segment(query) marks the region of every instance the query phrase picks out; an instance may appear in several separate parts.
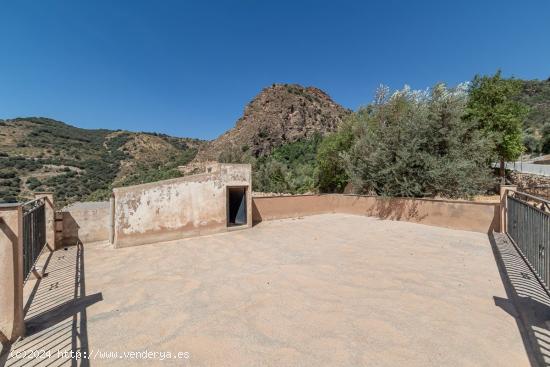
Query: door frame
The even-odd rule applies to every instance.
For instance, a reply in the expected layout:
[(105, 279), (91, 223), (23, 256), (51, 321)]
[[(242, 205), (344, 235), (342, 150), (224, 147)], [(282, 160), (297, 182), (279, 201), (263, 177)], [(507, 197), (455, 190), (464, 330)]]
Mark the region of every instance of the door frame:
[[(249, 210), (248, 206), (249, 200), (249, 185), (231, 185), (226, 187), (226, 226), (228, 228), (241, 228), (250, 226), (249, 219)], [(244, 193), (244, 199), (246, 215), (246, 223), (237, 225), (238, 224), (230, 224), (229, 220), (230, 216), (230, 208), (229, 197), (231, 189), (243, 189)]]

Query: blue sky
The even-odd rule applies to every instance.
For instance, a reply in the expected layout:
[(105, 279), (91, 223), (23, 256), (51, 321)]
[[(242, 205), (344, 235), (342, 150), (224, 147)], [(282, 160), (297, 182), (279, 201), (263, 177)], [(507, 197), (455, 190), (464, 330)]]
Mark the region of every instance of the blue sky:
[(111, 0), (66, 1), (18, 0), (0, 2), (0, 119), (24, 116), (47, 116), (81, 127), (156, 131), (178, 136), (214, 138), (233, 126), (247, 102), (263, 88), (274, 83), (296, 83), (318, 87), (329, 93), (336, 102), (353, 109), (370, 102), (380, 82), (397, 89), (407, 84), (416, 89), (422, 89), (440, 81), (453, 85), (472, 78), (475, 73), (486, 74), (501, 68), (504, 74), (529, 79), (550, 78), (550, 1), (467, 0), (455, 1), (228, 1), (133, 1)]

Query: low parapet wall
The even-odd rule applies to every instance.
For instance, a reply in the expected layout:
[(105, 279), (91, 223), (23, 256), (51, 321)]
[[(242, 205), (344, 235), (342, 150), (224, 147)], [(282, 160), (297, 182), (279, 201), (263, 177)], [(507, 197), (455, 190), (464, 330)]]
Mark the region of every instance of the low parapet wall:
[(111, 210), (109, 202), (80, 202), (68, 207), (64, 208), (60, 213), (62, 217), (62, 246), (68, 246), (80, 243), (86, 243), (109, 240), (110, 229), (111, 225)]
[[(115, 218), (111, 218), (110, 202), (82, 203), (66, 208), (62, 212), (62, 246), (72, 245), (78, 242), (86, 243), (109, 240), (111, 228), (115, 223), (115, 241), (117, 247), (175, 239), (226, 230), (226, 185), (247, 185), (247, 180), (216, 178), (217, 172), (189, 178), (172, 180), (117, 190)], [(350, 195), (328, 194), (269, 197), (253, 197), (251, 205), (251, 220), (255, 222), (328, 213), (343, 213), (375, 217), (383, 219), (407, 221), (448, 228), (486, 233), (500, 230), (499, 204), (464, 201), (379, 197)]]
[(493, 230), (499, 231), (499, 204), (462, 201), (427, 199), (394, 198), (335, 194), (333, 195), (315, 195), (268, 197), (254, 197), (253, 202), (253, 221), (258, 222), (265, 220), (269, 220), (328, 213), (342, 213), (371, 216), (383, 219), (408, 221), (447, 228), (487, 233)]
[[(235, 228), (246, 228), (252, 225), (250, 185), (251, 187), (251, 169), (249, 164), (217, 164), (208, 167), (205, 173), (168, 180), (133, 186), (114, 189), (114, 247), (123, 247), (179, 239), (187, 237), (224, 231)], [(244, 188), (246, 192), (246, 202), (247, 224), (237, 227), (230, 227), (228, 221), (229, 201), (228, 190), (235, 187)]]
[(253, 221), (257, 223), (265, 220), (269, 220), (289, 218), (312, 215), (337, 212), (338, 198), (341, 195), (296, 195), (292, 196), (254, 197), (252, 207)]

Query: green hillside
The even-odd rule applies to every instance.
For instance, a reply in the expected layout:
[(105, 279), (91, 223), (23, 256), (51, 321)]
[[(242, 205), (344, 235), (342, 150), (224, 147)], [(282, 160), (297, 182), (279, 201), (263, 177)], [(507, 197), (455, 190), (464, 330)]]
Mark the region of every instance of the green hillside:
[[(354, 130), (353, 135), (341, 140), (347, 143), (341, 147), (337, 136), (326, 140), (327, 134), (342, 127), (341, 120), (361, 120), (364, 111), (370, 111), (369, 107), (353, 113), (344, 109), (316, 88), (303, 89), (327, 100), (324, 113), (314, 98), (298, 98), (283, 86), (265, 89), (255, 100), (254, 109), (248, 108), (236, 127), (212, 142), (167, 136), (163, 134), (100, 129), (82, 129), (52, 119), (36, 117), (0, 120), (0, 202), (24, 201), (37, 191), (53, 191), (60, 206), (76, 201), (107, 199), (113, 187), (143, 183), (181, 176), (177, 166), (186, 164), (197, 156), (214, 157), (225, 162), (250, 162), (254, 166), (254, 190), (293, 193), (317, 191), (333, 179), (326, 174), (338, 175), (338, 191), (346, 184), (343, 164), (339, 156), (348, 152), (361, 130)], [(529, 107), (529, 112), (524, 124), (524, 142), (527, 153), (550, 153), (550, 80), (524, 80), (517, 99)], [(301, 107), (297, 114), (296, 105)], [(279, 141), (282, 135), (286, 141)]]
[(78, 128), (52, 119), (31, 117), (8, 120), (0, 120), (0, 200), (7, 202), (23, 201), (31, 197), (33, 191), (53, 191), (60, 206), (74, 201), (107, 199), (112, 187), (146, 182), (180, 176), (177, 166), (188, 163), (195, 155), (202, 142), (194, 139), (176, 138), (161, 134), (106, 130), (106, 129), (91, 130)]

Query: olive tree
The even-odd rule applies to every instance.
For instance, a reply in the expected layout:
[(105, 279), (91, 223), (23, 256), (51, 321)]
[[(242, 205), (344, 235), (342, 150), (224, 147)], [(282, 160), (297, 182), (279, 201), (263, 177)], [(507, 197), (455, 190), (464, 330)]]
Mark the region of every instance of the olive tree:
[(482, 134), (471, 121), (462, 118), (468, 99), (466, 87), (462, 85), (456, 88), (448, 88), (441, 83), (426, 91), (414, 91), (407, 87), (390, 95), (386, 92), (384, 96), (378, 96), (375, 103), (364, 109), (359, 117), (362, 128), (349, 152), (345, 154), (346, 170), (356, 191), (381, 195), (422, 197), (426, 196), (467, 197), (486, 191), (491, 185), (491, 174), (490, 165), (492, 146), (491, 141)]
[(505, 172), (505, 162), (517, 160), (524, 150), (523, 139), (523, 122), (527, 115), (528, 108), (516, 99), (521, 90), (521, 81), (514, 79), (505, 79), (501, 77), (501, 72), (497, 71), (494, 76), (475, 76), (469, 88), (469, 97), (465, 117), (468, 120), (476, 122), (485, 135), (493, 142), (494, 152), (500, 163), (500, 175), (504, 180)]

